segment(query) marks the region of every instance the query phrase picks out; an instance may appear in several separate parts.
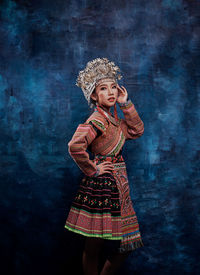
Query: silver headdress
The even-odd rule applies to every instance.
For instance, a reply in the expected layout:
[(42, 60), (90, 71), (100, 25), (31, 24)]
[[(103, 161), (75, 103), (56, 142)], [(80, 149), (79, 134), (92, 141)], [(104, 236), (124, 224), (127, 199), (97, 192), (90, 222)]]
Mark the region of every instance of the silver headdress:
[(114, 62), (110, 62), (107, 58), (97, 58), (93, 60), (89, 62), (88, 62), (85, 69), (79, 72), (79, 74), (77, 78), (76, 85), (81, 88), (83, 92), (86, 99), (90, 105), (90, 107), (93, 107), (94, 105), (91, 100), (90, 96), (94, 90), (97, 83), (100, 79), (108, 78), (112, 78), (113, 80), (117, 82), (117, 78), (119, 80), (122, 78), (119, 67), (114, 64)]

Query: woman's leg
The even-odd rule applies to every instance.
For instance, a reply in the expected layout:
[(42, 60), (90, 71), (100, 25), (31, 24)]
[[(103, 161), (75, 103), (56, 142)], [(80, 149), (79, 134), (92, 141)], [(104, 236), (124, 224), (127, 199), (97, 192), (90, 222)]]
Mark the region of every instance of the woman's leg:
[(119, 268), (124, 261), (128, 256), (130, 253), (131, 252), (127, 252), (125, 253), (121, 253), (115, 254), (109, 259), (107, 259), (101, 272), (100, 275), (111, 275), (115, 274), (115, 273)]
[(104, 239), (91, 237), (92, 238), (87, 237), (85, 243), (85, 248), (83, 252), (83, 256), (82, 260), (83, 266), (83, 270), (85, 275), (98, 275), (98, 268), (99, 256), (99, 252), (101, 251), (104, 241), (102, 240)]

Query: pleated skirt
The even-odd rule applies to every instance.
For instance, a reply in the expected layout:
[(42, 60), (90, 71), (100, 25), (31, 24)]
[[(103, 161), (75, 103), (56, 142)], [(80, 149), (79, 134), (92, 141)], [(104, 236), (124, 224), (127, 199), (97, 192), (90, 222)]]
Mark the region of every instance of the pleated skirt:
[[(122, 161), (113, 163), (114, 167), (112, 174), (108, 173), (95, 177), (84, 176), (76, 195), (73, 201), (67, 218), (64, 227), (69, 230), (87, 237), (96, 237), (111, 240), (120, 240), (120, 245), (118, 249), (119, 253), (127, 252), (143, 246), (136, 213), (135, 213), (130, 195), (130, 193), (125, 162)], [(103, 159), (106, 161), (109, 159), (105, 158)]]

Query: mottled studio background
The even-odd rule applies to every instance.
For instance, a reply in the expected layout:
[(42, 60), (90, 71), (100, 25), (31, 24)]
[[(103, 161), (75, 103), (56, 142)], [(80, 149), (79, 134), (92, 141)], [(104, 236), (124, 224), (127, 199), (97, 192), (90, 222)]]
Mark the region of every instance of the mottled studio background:
[[(137, 250), (129, 257), (119, 274), (151, 274), (155, 275), (176, 274), (199, 274), (200, 200), (200, 156), (199, 106), (200, 62), (199, 58), (200, 46), (200, 25), (198, 21), (200, 13), (200, 2), (196, 0), (129, 0), (106, 1), (44, 0), (0, 1), (0, 158), (1, 170), (0, 211), (1, 215), (0, 230), (1, 263), (0, 274), (33, 275), (81, 274), (81, 255), (84, 241), (64, 228), (70, 205), (78, 187), (82, 174), (67, 152), (67, 144), (78, 124), (84, 121), (91, 112), (80, 89), (75, 84), (78, 71), (84, 68), (87, 61), (97, 57), (107, 57), (121, 67), (124, 77), (122, 83), (127, 89), (145, 126), (144, 136), (134, 141), (128, 141), (124, 149), (134, 206), (138, 217), (145, 247)], [(74, 271), (68, 271), (72, 266)]]

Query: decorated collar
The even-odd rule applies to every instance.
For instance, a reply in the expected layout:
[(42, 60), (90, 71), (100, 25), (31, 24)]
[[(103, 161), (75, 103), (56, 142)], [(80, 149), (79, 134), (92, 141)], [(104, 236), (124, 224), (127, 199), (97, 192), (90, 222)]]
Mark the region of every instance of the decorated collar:
[(114, 118), (110, 112), (110, 114), (106, 111), (100, 106), (97, 106), (96, 108), (98, 111), (100, 113), (109, 121), (113, 124), (117, 126), (121, 123), (120, 122), (119, 119), (117, 122), (115, 118), (115, 116)]

